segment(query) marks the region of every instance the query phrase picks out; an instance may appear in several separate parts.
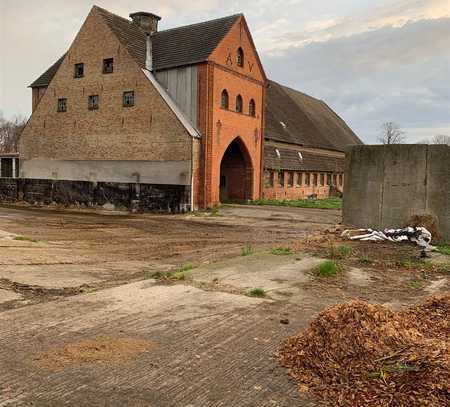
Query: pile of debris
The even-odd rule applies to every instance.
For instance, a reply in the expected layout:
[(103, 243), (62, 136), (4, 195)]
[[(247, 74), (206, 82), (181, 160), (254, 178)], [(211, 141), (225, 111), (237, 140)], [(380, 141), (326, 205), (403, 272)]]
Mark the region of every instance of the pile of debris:
[(307, 330), (285, 341), (280, 350), (279, 355), (282, 365), (289, 369), (290, 375), (297, 381), (301, 392), (310, 392), (318, 398), (337, 406), (448, 406), (450, 401), (450, 306), (450, 295), (432, 298), (422, 305), (400, 312), (394, 312), (380, 305), (374, 305), (361, 301), (355, 301), (330, 307), (315, 318)]

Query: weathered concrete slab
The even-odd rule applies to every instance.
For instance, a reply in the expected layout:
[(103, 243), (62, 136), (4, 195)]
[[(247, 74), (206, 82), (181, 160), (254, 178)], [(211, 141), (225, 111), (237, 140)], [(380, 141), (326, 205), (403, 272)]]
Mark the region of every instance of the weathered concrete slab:
[(197, 269), (193, 272), (193, 277), (195, 281), (208, 282), (216, 281), (221, 284), (230, 285), (243, 290), (258, 287), (263, 288), (268, 291), (285, 289), (297, 284), (309, 281), (312, 277), (306, 273), (323, 261), (323, 259), (306, 256), (300, 257), (291, 255), (285, 256), (279, 256), (266, 253), (233, 259), (224, 263), (215, 264)]
[[(274, 353), (282, 339), (299, 329), (299, 324), (281, 325), (275, 309), (267, 301), (223, 293), (209, 292), (186, 286), (154, 286), (151, 280), (59, 301), (32, 306), (0, 314), (0, 405), (29, 406), (66, 406), (88, 407), (107, 406), (198, 407), (260, 406), (299, 407), (313, 405), (299, 397), (296, 386), (278, 364)], [(151, 341), (155, 347), (133, 359), (120, 363), (81, 363), (54, 370), (37, 364), (36, 360), (41, 353), (60, 349), (67, 344), (77, 343), (85, 339), (94, 340), (99, 336), (111, 338), (132, 338)], [(311, 313), (303, 312), (301, 318)]]
[(0, 304), (21, 299), (22, 297), (21, 295), (16, 293), (13, 291), (2, 289), (0, 289)]

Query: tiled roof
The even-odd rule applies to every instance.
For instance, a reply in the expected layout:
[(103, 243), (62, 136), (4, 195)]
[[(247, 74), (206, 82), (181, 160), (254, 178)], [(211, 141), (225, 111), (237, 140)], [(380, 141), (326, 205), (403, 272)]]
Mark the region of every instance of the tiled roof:
[[(195, 64), (206, 61), (233, 25), (242, 14), (237, 14), (231, 16), (157, 32), (152, 36), (153, 46), (153, 62), (155, 70), (159, 70)], [(120, 41), (126, 48), (141, 68), (145, 67), (146, 47), (146, 34), (137, 24), (129, 20), (109, 12), (96, 6), (97, 10)], [(33, 83), (29, 87), (47, 86), (62, 62), (64, 55)]]
[(363, 144), (357, 136), (347, 125), (325, 102), (279, 84), (273, 81), (269, 81), (266, 99), (266, 121), (265, 138), (276, 141), (287, 143), (302, 145), (306, 147), (314, 147), (340, 151), (344, 151), (346, 145)]
[[(264, 167), (269, 169), (280, 170), (307, 171), (332, 172), (344, 172), (344, 158), (332, 157), (309, 152), (301, 151), (302, 158), (299, 157), (298, 151), (290, 149), (277, 147), (267, 144), (264, 147)], [(276, 152), (276, 148), (280, 154), (279, 158)]]
[(62, 62), (66, 54), (64, 54), (49, 68), (30, 85), (28, 86), (31, 87), (37, 87), (48, 86), (48, 85), (53, 78)]

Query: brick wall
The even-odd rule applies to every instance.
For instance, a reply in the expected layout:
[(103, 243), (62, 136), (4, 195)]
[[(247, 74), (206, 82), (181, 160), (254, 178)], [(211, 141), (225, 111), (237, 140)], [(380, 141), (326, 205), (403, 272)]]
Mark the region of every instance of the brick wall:
[[(199, 70), (199, 80), (202, 82), (199, 87), (200, 119), (199, 124), (204, 136), (202, 143), (203, 174), (201, 191), (205, 206), (214, 206), (220, 202), (220, 171), (222, 159), (227, 149), (233, 141), (238, 138), (251, 169), (247, 168), (243, 177), (241, 173), (242, 185), (252, 186), (247, 193), (248, 199), (256, 199), (260, 197), (261, 191), (261, 179), (264, 91), (265, 78), (244, 19), (240, 18), (211, 56), (208, 63)], [(225, 88), (229, 95), (229, 110), (221, 108), (221, 95)], [(244, 67), (237, 66), (236, 59), (237, 51), (240, 46), (244, 53)], [(236, 112), (236, 98), (239, 93), (243, 100), (243, 113)], [(251, 98), (255, 101), (256, 113), (254, 117), (249, 114), (249, 103)], [(251, 183), (245, 181), (246, 176), (252, 177)]]
[[(21, 157), (26, 160), (37, 158), (67, 160), (190, 160), (192, 140), (184, 128), (153, 87), (135, 62), (113, 34), (94, 7), (77, 35), (57, 73), (42, 97), (22, 135), (19, 148)], [(123, 107), (122, 102), (123, 91), (135, 91), (135, 107)], [(114, 72), (110, 74), (102, 74), (102, 64), (104, 58), (114, 58)], [(99, 95), (99, 110), (88, 110), (88, 95)], [(84, 77), (74, 79), (74, 63), (84, 63)], [(67, 112), (57, 112), (57, 98), (67, 98)]]

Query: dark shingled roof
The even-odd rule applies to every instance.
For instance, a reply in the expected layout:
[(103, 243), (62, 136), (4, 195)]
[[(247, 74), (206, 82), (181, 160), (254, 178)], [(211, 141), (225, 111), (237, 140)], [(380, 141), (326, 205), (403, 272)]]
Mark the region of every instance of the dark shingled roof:
[[(243, 14), (237, 14), (231, 16), (157, 32), (152, 36), (153, 46), (153, 62), (155, 70), (159, 70), (195, 64), (206, 61), (237, 20)], [(104, 18), (109, 27), (141, 67), (145, 67), (146, 49), (146, 34), (136, 23), (95, 6), (100, 15)], [(64, 55), (50, 68), (34, 82), (29, 87), (47, 86), (62, 62)]]
[(340, 151), (344, 151), (346, 145), (363, 144), (357, 136), (346, 124), (325, 102), (279, 84), (273, 81), (269, 81), (266, 98), (266, 121), (265, 138), (275, 141), (306, 146)]
[(56, 72), (61, 64), (66, 54), (66, 53), (63, 55), (49, 68), (30, 85), (28, 86), (31, 87), (37, 87), (48, 86), (48, 85), (56, 73)]
[[(264, 167), (269, 169), (280, 170), (327, 172), (344, 172), (344, 158), (332, 157), (309, 152), (301, 151), (303, 160), (298, 156), (298, 151), (290, 149), (277, 147), (270, 145), (264, 145)], [(280, 158), (276, 153), (276, 148), (280, 153)]]

